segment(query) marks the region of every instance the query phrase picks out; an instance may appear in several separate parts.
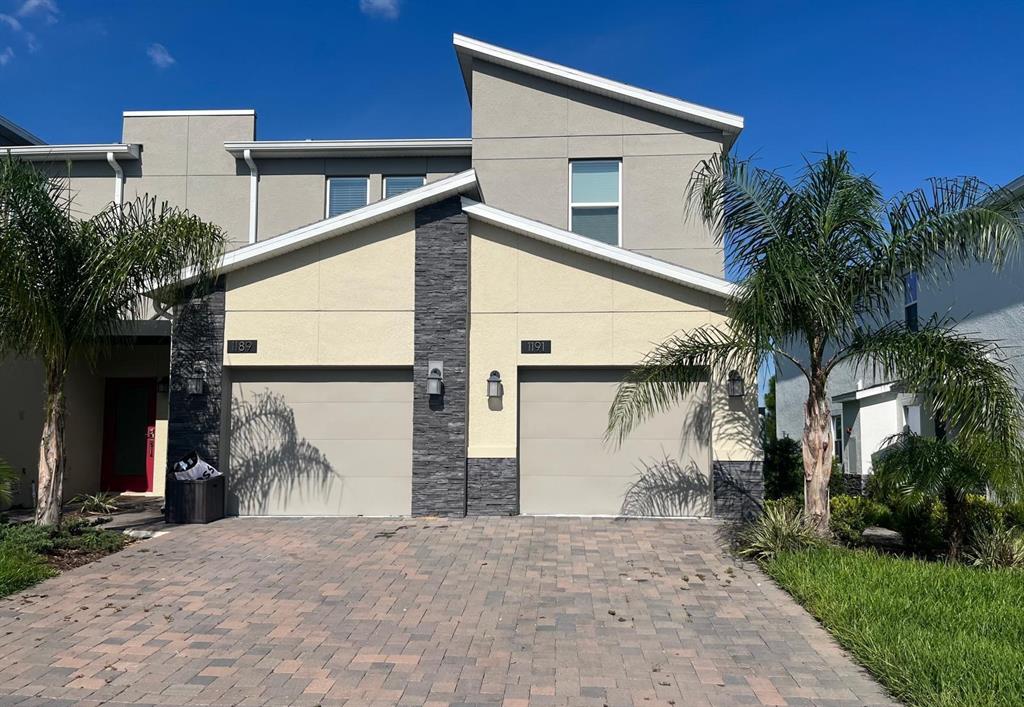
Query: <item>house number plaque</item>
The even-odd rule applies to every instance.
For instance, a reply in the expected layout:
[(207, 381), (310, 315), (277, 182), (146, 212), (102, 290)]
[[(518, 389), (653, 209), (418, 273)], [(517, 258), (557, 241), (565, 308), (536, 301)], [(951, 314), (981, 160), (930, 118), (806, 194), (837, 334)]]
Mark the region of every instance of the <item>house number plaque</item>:
[(227, 354), (253, 354), (257, 353), (257, 340), (227, 340)]
[(551, 340), (521, 340), (521, 354), (551, 354)]

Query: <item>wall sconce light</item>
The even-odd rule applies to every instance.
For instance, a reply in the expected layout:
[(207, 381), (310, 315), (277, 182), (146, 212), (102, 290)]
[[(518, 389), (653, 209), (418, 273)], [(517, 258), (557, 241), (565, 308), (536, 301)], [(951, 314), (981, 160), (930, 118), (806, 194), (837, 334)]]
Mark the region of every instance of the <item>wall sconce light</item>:
[(728, 376), (727, 387), (728, 398), (740, 398), (744, 396), (745, 383), (743, 377), (735, 370), (731, 370)]
[(168, 377), (165, 376), (158, 379), (158, 394), (164, 395), (168, 394), (170, 388), (169, 381)]
[(503, 387), (500, 374), (497, 370), (492, 370), (487, 380), (487, 396), (492, 399), (502, 397), (503, 393)]
[(427, 394), (430, 396), (439, 396), (443, 395), (444, 388), (443, 377), (443, 366), (434, 364), (436, 363), (431, 361), (427, 378)]
[(206, 391), (206, 367), (205, 362), (201, 362), (194, 363), (190, 374), (186, 381), (186, 388), (189, 395), (203, 395)]

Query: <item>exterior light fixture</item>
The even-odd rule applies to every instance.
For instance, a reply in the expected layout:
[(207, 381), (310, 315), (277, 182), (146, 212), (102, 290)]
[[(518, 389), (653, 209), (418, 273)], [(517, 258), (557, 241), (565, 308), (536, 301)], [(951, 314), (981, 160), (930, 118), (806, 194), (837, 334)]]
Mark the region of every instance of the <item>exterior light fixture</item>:
[(487, 380), (487, 396), (492, 399), (499, 398), (503, 396), (503, 387), (500, 374), (497, 370), (492, 370)]
[(744, 396), (745, 383), (743, 377), (735, 370), (731, 370), (728, 376), (727, 387), (728, 398), (740, 398)]
[(440, 367), (431, 366), (428, 373), (427, 380), (427, 392), (429, 396), (442, 396), (444, 388), (442, 371)]
[(192, 370), (186, 381), (186, 388), (189, 395), (203, 395), (206, 391), (206, 369), (205, 362), (200, 361), (193, 364)]

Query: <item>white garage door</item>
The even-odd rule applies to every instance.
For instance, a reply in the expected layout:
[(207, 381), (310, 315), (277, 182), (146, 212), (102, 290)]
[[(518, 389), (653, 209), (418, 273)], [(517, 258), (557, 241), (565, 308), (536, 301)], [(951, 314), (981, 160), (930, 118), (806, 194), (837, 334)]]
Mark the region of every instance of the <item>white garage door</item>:
[(413, 377), (409, 369), (231, 370), (231, 408), (229, 444), (228, 493), (229, 512), (245, 515), (408, 515), (411, 510), (412, 425)]
[(710, 514), (710, 419), (706, 385), (702, 385), (684, 402), (642, 424), (617, 448), (604, 444), (603, 436), (607, 425), (609, 407), (623, 373), (621, 369), (520, 370), (520, 511), (526, 514), (619, 515), (640, 516), (706, 516)]

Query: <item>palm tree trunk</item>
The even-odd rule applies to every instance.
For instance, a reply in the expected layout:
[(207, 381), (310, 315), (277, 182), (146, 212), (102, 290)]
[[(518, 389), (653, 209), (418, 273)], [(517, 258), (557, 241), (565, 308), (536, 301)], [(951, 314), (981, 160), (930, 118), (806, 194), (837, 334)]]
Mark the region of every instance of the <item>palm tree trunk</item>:
[(802, 443), (805, 484), (805, 513), (811, 526), (821, 535), (827, 534), (829, 527), (829, 481), (832, 464), (832, 433), (831, 414), (825, 388), (825, 377), (819, 373), (812, 375), (809, 389), (809, 393), (805, 406), (805, 418)]
[(946, 527), (945, 531), (947, 544), (947, 560), (951, 562), (958, 562), (964, 545), (966, 541), (967, 529), (967, 522), (966, 517), (967, 511), (965, 499), (952, 488), (948, 487), (943, 491), (943, 499), (946, 510)]
[(65, 465), (65, 416), (66, 402), (64, 394), (65, 375), (61, 364), (48, 367), (46, 378), (46, 399), (43, 430), (40, 445), (37, 497), (35, 520), (36, 525), (56, 525), (60, 524), (63, 492), (63, 480)]

